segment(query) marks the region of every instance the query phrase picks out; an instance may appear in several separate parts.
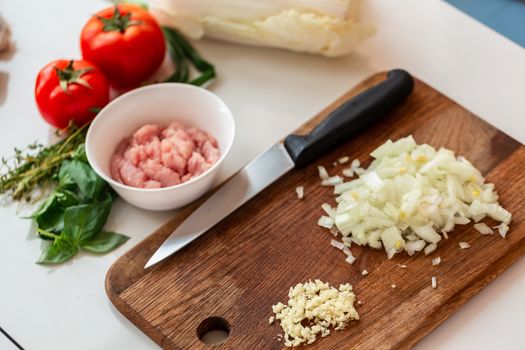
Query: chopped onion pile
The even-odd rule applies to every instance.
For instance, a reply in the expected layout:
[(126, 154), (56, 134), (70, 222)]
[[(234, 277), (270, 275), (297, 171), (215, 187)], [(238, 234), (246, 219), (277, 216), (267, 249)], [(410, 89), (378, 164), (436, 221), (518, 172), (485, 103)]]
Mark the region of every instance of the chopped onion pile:
[(394, 142), (390, 140), (370, 153), (374, 160), (367, 169), (361, 169), (359, 160), (354, 160), (351, 165), (343, 174), (348, 177), (352, 173), (360, 176), (346, 183), (341, 176), (329, 176), (325, 168), (318, 167), (323, 186), (333, 185), (337, 204), (335, 209), (324, 203), (323, 208), (327, 215), (318, 220), (320, 225), (329, 229), (337, 228), (343, 236), (343, 242), (351, 242), (358, 245), (368, 245), (377, 249), (384, 247), (389, 259), (402, 250), (411, 255), (423, 250), (427, 255), (435, 250), (442, 237), (446, 238), (456, 225), (465, 225), (473, 221), (477, 223), (475, 228), (483, 234), (490, 234), (493, 230), (485, 224), (478, 222), (487, 216), (502, 223), (496, 227), (501, 236), (505, 237), (512, 215), (500, 205), (493, 184), (487, 183), (479, 171), (463, 157), (456, 157), (452, 151), (442, 148), (437, 151), (427, 144), (417, 145), (412, 135)]

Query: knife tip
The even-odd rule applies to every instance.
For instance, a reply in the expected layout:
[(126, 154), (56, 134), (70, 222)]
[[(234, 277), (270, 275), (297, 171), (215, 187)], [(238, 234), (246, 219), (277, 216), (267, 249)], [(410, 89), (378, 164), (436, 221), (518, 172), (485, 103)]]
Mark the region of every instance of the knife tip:
[(159, 260), (155, 259), (155, 256), (152, 256), (145, 265), (144, 268), (145, 269), (147, 269), (152, 266), (156, 264), (158, 261)]
[(154, 253), (150, 258), (146, 264), (145, 263), (144, 269), (147, 269), (155, 265), (164, 260), (170, 256), (176, 251), (179, 249), (173, 249), (173, 248), (169, 243), (169, 239), (163, 243)]

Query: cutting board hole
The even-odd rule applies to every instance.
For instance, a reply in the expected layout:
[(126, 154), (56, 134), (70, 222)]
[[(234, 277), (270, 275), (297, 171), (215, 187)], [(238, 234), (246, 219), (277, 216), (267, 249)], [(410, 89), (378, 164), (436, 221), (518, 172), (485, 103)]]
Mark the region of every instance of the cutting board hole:
[(228, 339), (231, 327), (228, 321), (221, 317), (209, 317), (201, 322), (197, 329), (197, 334), (199, 339), (204, 343), (208, 345), (214, 345), (224, 343)]

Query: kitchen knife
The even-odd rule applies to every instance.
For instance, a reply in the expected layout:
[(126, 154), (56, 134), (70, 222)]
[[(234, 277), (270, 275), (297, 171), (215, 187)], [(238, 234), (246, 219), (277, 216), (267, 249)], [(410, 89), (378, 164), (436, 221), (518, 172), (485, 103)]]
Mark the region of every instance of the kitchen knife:
[(405, 71), (398, 69), (388, 72), (386, 80), (343, 103), (307, 135), (290, 135), (285, 138), (284, 143), (277, 143), (249, 163), (229, 180), (187, 218), (162, 244), (149, 260), (145, 266), (147, 268), (165, 259), (200, 236), (246, 202), (293, 168), (300, 169), (313, 162), (319, 157), (352, 137), (402, 103), (411, 92), (413, 88), (413, 78)]

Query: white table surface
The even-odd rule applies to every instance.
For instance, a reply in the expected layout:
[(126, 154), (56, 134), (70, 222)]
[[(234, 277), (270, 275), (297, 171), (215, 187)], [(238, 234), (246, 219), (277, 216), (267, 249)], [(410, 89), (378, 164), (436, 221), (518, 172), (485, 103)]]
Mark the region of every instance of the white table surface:
[[(239, 134), (222, 177), (231, 174), (265, 148), (298, 126), (355, 84), (373, 72), (398, 67), (405, 68), (494, 125), (525, 143), (525, 50), (443, 2), (428, 0), (369, 0), (365, 7), (365, 15), (378, 27), (378, 34), (364, 44), (350, 57), (333, 60), (281, 51), (238, 46), (216, 42), (199, 42), (199, 50), (216, 65), (220, 79), (210, 88), (229, 104), (235, 116)], [(27, 349), (157, 349), (156, 345), (114, 309), (103, 291), (105, 274), (112, 262), (169, 218), (174, 212), (155, 213), (139, 210), (119, 200), (114, 207), (108, 224), (109, 228), (131, 235), (131, 240), (119, 249), (102, 257), (83, 256), (55, 269), (34, 264), (40, 252), (41, 241), (34, 238), (30, 222), (17, 217), (16, 205), (0, 207), (1, 243), (0, 325)], [(90, 14), (107, 5), (105, 1), (81, 0), (2, 0), (0, 10), (12, 25), (17, 48), (13, 57), (0, 59), (0, 155), (9, 155), (14, 146), (23, 146), (35, 140), (47, 140), (50, 128), (40, 119), (33, 100), (34, 79), (39, 68), (55, 58), (79, 57), (78, 38), (81, 27)], [(417, 345), (416, 349), (525, 349), (525, 297), (525, 260), (521, 259)], [(0, 349), (7, 343), (0, 335)], [(3, 87), (7, 83), (7, 96)]]

